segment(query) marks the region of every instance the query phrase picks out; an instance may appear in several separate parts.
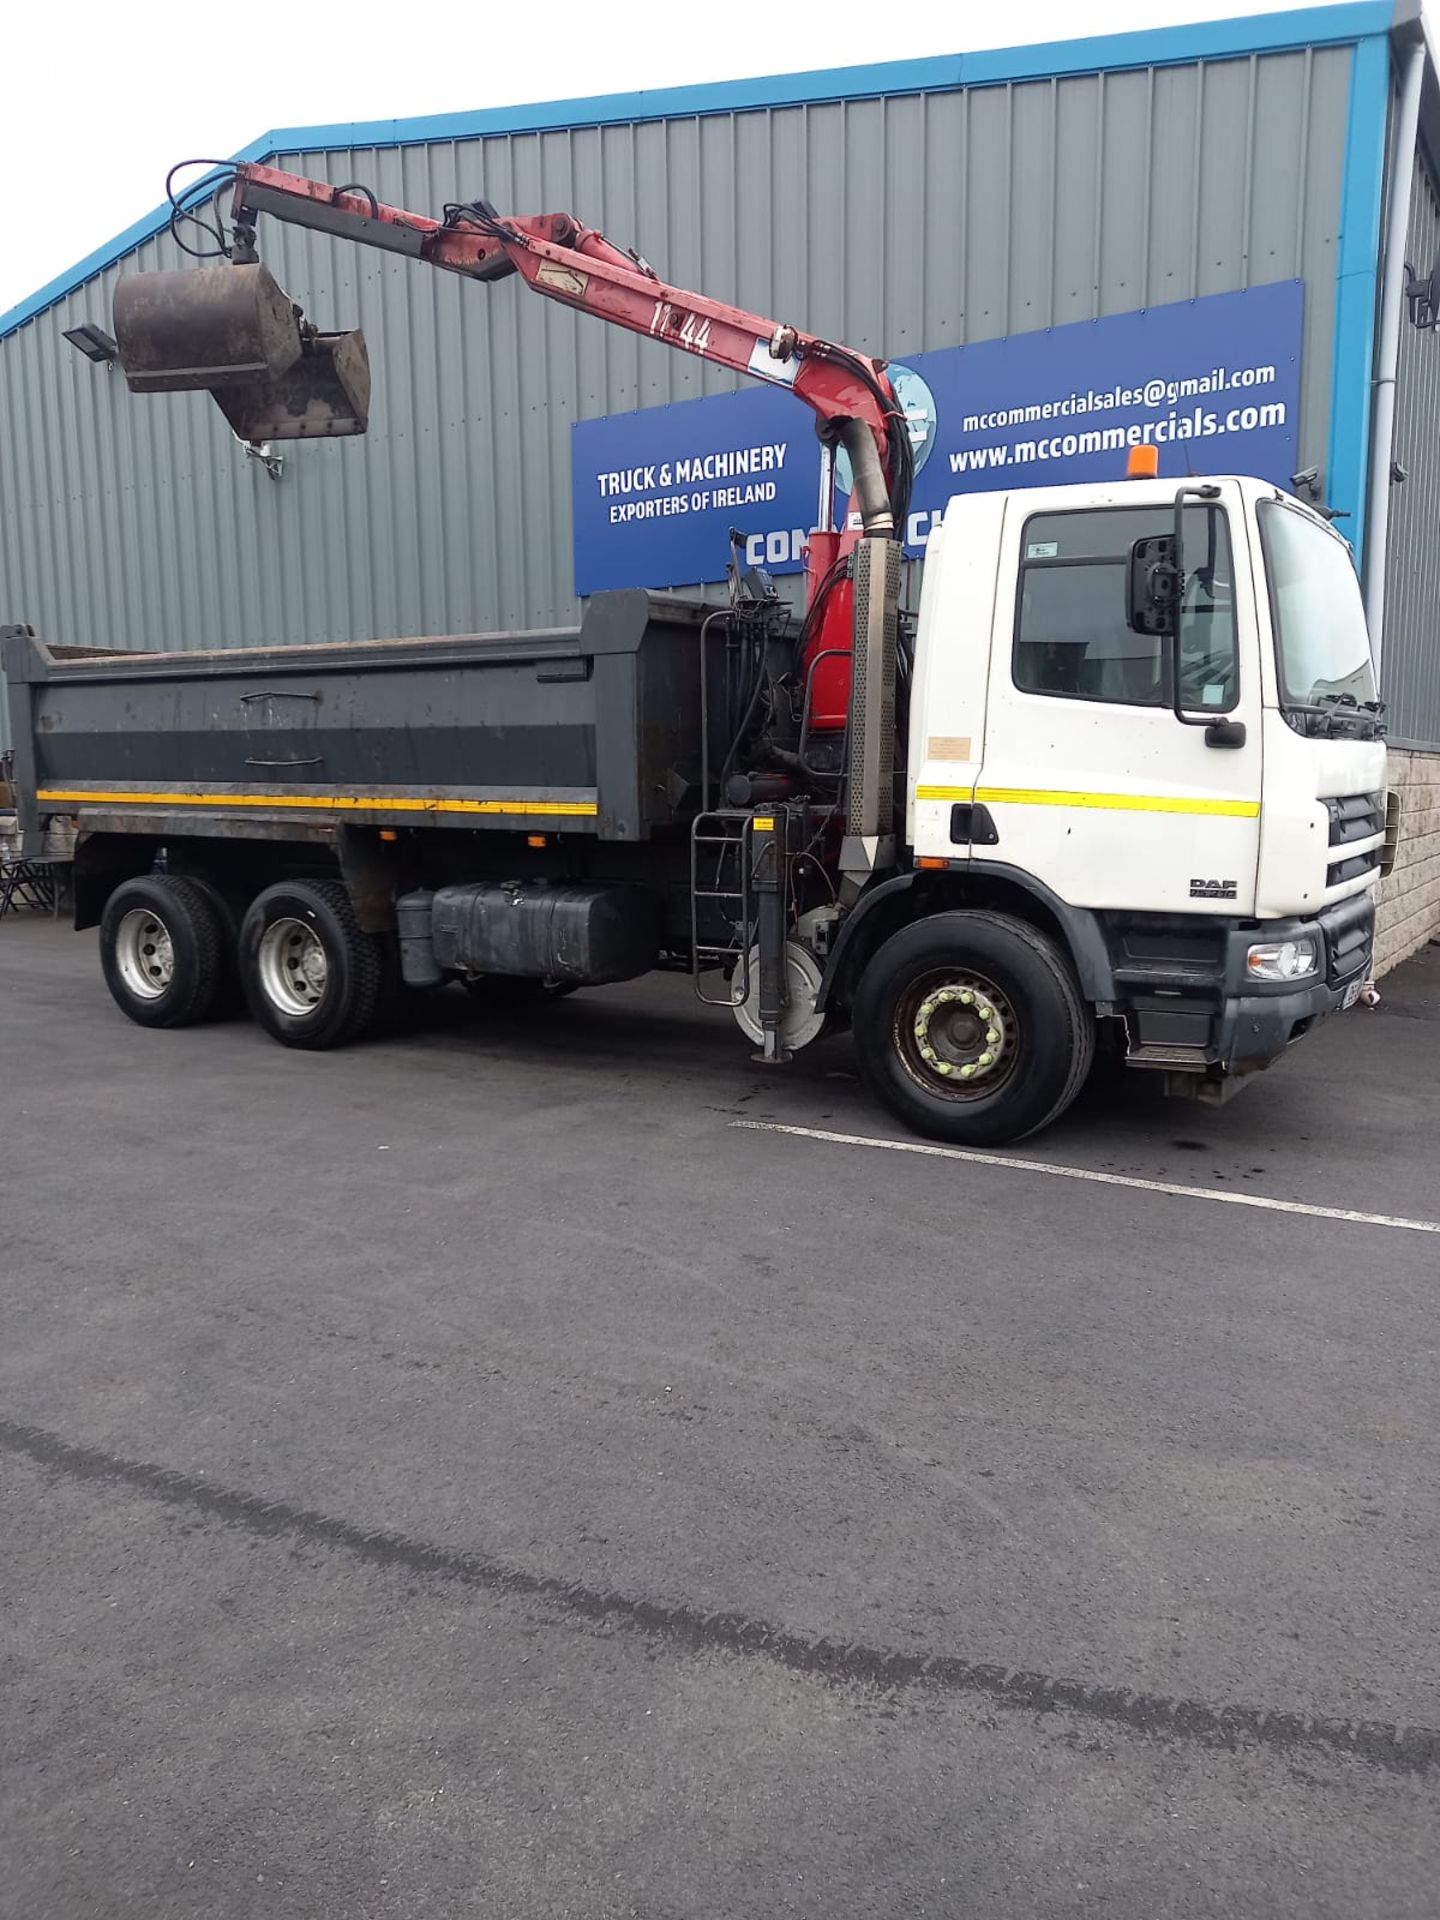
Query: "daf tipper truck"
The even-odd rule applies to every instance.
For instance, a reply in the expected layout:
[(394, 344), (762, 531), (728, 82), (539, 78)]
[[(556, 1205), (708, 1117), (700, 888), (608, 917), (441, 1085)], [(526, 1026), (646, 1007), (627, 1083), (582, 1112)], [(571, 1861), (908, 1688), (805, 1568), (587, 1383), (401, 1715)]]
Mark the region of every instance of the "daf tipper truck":
[(31, 852), (51, 815), (75, 818), (74, 923), (96, 926), (109, 990), (132, 1020), (160, 1028), (205, 1020), (240, 990), (257, 1021), (286, 1046), (330, 1048), (380, 1026), (406, 994), (457, 980), (485, 1001), (545, 1008), (557, 993), (667, 968), (692, 970), (700, 996), (729, 1006), (760, 1059), (779, 1063), (835, 1027), (850, 1027), (865, 1083), (907, 1125), (948, 1141), (991, 1146), (1034, 1132), (1061, 1114), (1087, 1078), (1099, 1034), (1170, 1091), (1217, 1102), (1333, 1013), (1371, 996), (1375, 889), (1397, 833), (1362, 605), (1348, 547), (1321, 513), (1245, 476), (1162, 481), (1141, 449), (1141, 478), (954, 498), (930, 540), (916, 620), (897, 607), (910, 439), (881, 362), (680, 290), (563, 214), (504, 221), (480, 200), (431, 221), (380, 205), (369, 192), (240, 166), (226, 264), (121, 281), (115, 305), (123, 366), (135, 390), (209, 389), (243, 438), (363, 432), (369, 378), (361, 336), (317, 334), (254, 257), (254, 218), (264, 211), (488, 280), (519, 272), (537, 292), (790, 388), (816, 410), (824, 460), (850, 455), (854, 516), (837, 530), (822, 502), (803, 617), (736, 557), (725, 607), (629, 592), (595, 595), (575, 629), (170, 654), (49, 646), (23, 626), (3, 631), (21, 823)]

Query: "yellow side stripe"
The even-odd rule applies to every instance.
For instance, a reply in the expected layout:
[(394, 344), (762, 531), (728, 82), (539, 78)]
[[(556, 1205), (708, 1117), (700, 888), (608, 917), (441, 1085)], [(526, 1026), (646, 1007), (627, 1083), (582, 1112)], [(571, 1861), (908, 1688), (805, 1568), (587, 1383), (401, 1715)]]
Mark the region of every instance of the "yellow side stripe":
[(510, 815), (598, 816), (596, 801), (522, 800), (488, 800), (402, 796), (363, 796), (309, 792), (304, 794), (232, 794), (187, 792), (42, 789), (36, 793), (37, 802), (77, 804), (184, 806), (229, 808), (264, 807), (281, 810), (384, 811), (455, 814)]
[(1177, 796), (1076, 791), (925, 785), (917, 786), (917, 799), (928, 800), (1062, 807), (1154, 813), (1253, 818), (1260, 816), (1259, 802)]
[[(283, 810), (378, 811), (505, 816), (543, 814), (565, 817), (596, 817), (599, 805), (594, 801), (522, 800), (485, 800), (435, 797), (328, 794), (225, 794), (188, 792), (39, 789), (36, 801), (53, 804), (155, 805), (229, 807), (269, 807)], [(916, 797), (922, 800), (1044, 806), (1243, 818), (1259, 817), (1259, 802), (1164, 795), (1124, 794), (1080, 791), (920, 785)]]

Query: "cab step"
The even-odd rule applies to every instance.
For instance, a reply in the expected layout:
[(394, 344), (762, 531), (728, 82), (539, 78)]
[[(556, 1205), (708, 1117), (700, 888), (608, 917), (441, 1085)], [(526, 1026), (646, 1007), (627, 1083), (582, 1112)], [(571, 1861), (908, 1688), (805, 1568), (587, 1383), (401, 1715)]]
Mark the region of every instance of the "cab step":
[(1125, 1066), (1149, 1069), (1158, 1068), (1173, 1071), (1204, 1073), (1212, 1063), (1206, 1057), (1203, 1049), (1190, 1047), (1149, 1044), (1132, 1049), (1125, 1057)]

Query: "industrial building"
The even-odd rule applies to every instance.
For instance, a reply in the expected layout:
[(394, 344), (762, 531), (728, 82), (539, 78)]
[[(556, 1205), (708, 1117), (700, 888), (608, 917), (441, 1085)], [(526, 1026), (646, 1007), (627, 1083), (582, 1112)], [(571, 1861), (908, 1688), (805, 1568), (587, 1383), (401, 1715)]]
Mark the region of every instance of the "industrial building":
[[(904, 363), (961, 350), (955, 373), (976, 447), (1038, 414), (1067, 431), (1006, 440), (986, 470), (958, 440), (929, 483), (966, 472), (965, 486), (1025, 483), (1035, 459), (1076, 455), (1071, 413), (1100, 404), (1084, 370), (1084, 334), (1164, 315), (1203, 333), (1221, 295), (1234, 339), (1255, 327), (1255, 369), (1215, 373), (1220, 385), (1269, 384), (1215, 419), (1267, 429), (1288, 473), (1254, 468), (1331, 510), (1354, 545), (1379, 638), (1394, 782), (1406, 796), (1404, 844), (1385, 897), (1380, 960), (1393, 965), (1440, 926), (1440, 301), (1440, 88), (1423, 21), (1411, 0), (1354, 3), (1042, 46), (408, 120), (275, 131), (238, 156), (369, 188), (383, 201), (429, 213), (480, 194), (508, 213), (567, 210), (658, 263), (667, 279)], [(0, 319), (0, 622), (28, 622), (52, 642), (154, 649), (470, 632), (573, 620), (577, 589), (647, 563), (646, 585), (713, 591), (730, 553), (723, 539), (700, 547), (656, 519), (640, 547), (601, 555), (577, 520), (578, 470), (593, 446), (645, 447), (653, 424), (615, 417), (724, 395), (737, 384), (698, 361), (534, 302), (287, 227), (264, 234), (264, 258), (320, 324), (364, 328), (376, 376), (368, 439), (254, 449), (236, 440), (204, 394), (134, 397), (110, 355), (111, 299), (120, 274), (183, 264), (162, 208)], [(988, 386), (1050, 347), (1068, 397), (1004, 410)], [(1161, 472), (1226, 470), (1221, 446), (1189, 449), (1174, 437)], [(1153, 381), (1162, 435), (1195, 379)], [(757, 558), (793, 565), (784, 525), (758, 536)]]

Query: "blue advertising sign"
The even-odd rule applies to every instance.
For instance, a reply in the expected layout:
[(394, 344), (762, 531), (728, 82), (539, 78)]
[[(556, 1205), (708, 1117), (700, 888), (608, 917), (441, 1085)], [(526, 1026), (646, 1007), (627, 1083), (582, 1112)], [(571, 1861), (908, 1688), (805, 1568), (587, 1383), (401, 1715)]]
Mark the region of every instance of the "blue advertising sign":
[[(1109, 479), (1123, 475), (1127, 448), (1145, 442), (1158, 445), (1162, 476), (1244, 472), (1286, 486), (1294, 469), (1298, 422), (1303, 284), (1291, 281), (920, 355), (889, 370), (909, 422), (918, 470), (905, 538), (907, 553), (918, 557), (949, 499), (959, 493)], [(732, 526), (746, 534), (746, 562), (779, 573), (798, 572), (817, 513), (820, 461), (811, 412), (785, 388), (764, 387), (575, 423), (572, 429), (575, 589), (582, 596), (607, 588), (683, 584), (723, 579)]]

